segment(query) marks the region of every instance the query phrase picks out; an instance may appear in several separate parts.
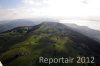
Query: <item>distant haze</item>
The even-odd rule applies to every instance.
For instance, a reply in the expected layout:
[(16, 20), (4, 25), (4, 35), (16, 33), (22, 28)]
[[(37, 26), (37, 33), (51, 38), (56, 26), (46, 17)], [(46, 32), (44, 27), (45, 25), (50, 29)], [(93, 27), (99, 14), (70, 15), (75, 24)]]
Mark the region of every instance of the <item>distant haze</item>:
[(100, 18), (100, 0), (0, 0), (0, 20), (15, 19), (29, 18), (40, 17), (53, 17), (57, 18), (58, 17), (71, 18), (75, 17), (80, 18), (90, 18), (91, 16), (91, 19), (100, 19), (99, 16)]
[(60, 18), (62, 23), (68, 23), (66, 22), (72, 23), (79, 24), (77, 25), (87, 26), (94, 29), (99, 30), (100, 30), (100, 26), (99, 28), (100, 24), (100, 0), (0, 0), (0, 20), (1, 22), (5, 20), (9, 20), (22, 19), (27, 19), (42, 18), (51, 18), (57, 19), (59, 20)]
[(74, 20), (70, 20), (66, 19), (68, 20), (60, 20), (61, 23), (72, 23), (82, 26), (88, 26), (88, 27), (93, 29), (98, 30), (100, 31), (100, 21), (92, 20), (78, 20), (72, 19)]

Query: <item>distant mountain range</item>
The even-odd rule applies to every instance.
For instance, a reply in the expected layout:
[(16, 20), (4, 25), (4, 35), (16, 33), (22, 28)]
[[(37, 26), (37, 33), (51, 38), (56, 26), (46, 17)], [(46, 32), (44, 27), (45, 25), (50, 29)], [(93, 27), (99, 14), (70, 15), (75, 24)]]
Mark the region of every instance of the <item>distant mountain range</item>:
[(41, 22), (35, 22), (31, 20), (19, 19), (17, 20), (6, 21), (6, 23), (4, 23), (0, 24), (0, 32), (2, 32), (13, 29), (14, 28), (22, 26), (33, 26), (39, 24)]
[(46, 18), (40, 18), (36, 19), (22, 19), (10, 20), (0, 21), (0, 32), (2, 32), (13, 29), (14, 28), (22, 26), (34, 26), (41, 23), (42, 22), (49, 22), (47, 21), (53, 22), (51, 21), (56, 22), (57, 20), (56, 19)]
[(98, 30), (92, 29), (86, 26), (81, 26), (74, 24), (68, 23), (64, 24), (66, 25), (74, 30), (79, 32), (89, 37), (90, 37), (95, 40), (99, 42), (100, 42), (100, 31)]
[[(0, 33), (0, 59), (4, 66), (100, 66), (100, 52), (99, 47), (100, 49), (100, 43), (99, 43), (91, 38), (88, 37), (84, 35), (79, 32), (76, 31), (68, 26), (65, 25), (60, 23), (54, 22), (44, 22), (34, 26), (23, 26), (17, 27), (13, 29), (9, 30), (5, 32)], [(53, 58), (68, 57), (70, 56), (75, 58), (79, 56), (81, 57), (86, 56), (84, 57), (89, 57), (94, 56), (95, 58), (94, 63), (83, 63), (77, 64), (79, 63), (63, 64), (50, 64), (39, 63), (39, 57)], [(74, 62), (76, 61), (75, 59)]]

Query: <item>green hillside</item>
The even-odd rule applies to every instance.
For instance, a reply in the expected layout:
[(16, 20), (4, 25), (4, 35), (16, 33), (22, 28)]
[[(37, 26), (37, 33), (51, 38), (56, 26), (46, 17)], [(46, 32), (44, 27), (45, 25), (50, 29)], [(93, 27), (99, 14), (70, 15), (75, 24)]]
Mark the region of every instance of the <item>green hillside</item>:
[[(62, 24), (54, 22), (49, 22), (45, 23), (42, 23), (38, 25), (34, 26), (29, 26), (31, 27), (25, 26), (24, 26), (12, 29), (12, 30), (7, 31), (0, 34), (0, 59), (4, 66), (95, 66), (100, 65), (99, 60), (100, 62), (100, 52), (99, 47), (100, 49), (100, 44), (93, 40), (77, 32)], [(77, 56), (84, 57), (82, 56), (89, 57), (94, 56), (95, 58), (95, 63), (91, 64), (84, 63), (80, 63), (78, 64), (74, 62), (78, 59), (74, 59), (76, 60), (72, 63), (68, 64), (60, 63), (62, 64), (47, 64), (39, 63), (39, 57), (53, 58), (68, 57), (70, 56), (74, 58), (79, 57)]]

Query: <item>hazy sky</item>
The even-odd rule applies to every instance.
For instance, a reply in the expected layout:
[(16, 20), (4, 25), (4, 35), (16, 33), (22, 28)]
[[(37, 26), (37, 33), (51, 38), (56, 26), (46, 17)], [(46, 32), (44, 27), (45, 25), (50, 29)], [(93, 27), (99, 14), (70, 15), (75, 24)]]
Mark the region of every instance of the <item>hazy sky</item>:
[[(61, 18), (65, 20), (68, 19), (73, 19), (71, 18), (90, 20), (98, 20), (99, 23), (100, 17), (99, 19), (100, 15), (100, 0), (0, 0), (0, 20), (18, 19), (24, 18), (28, 18), (43, 17)], [(85, 23), (89, 26), (90, 22), (88, 23), (89, 22)], [(99, 25), (100, 27), (100, 24)]]
[(88, 26), (88, 27), (93, 29), (98, 30), (100, 31), (100, 21), (95, 21), (89, 20), (85, 20), (73, 19), (69, 20), (71, 19), (66, 19), (68, 20), (61, 20), (61, 23), (67, 23), (65, 22), (70, 23), (74, 23), (81, 26)]
[(0, 0), (0, 19), (9, 19), (24, 18), (30, 18), (37, 17), (41, 16), (40, 17), (44, 16), (51, 17), (60, 17), (69, 18), (80, 17), (84, 18), (88, 17), (86, 18), (93, 17), (99, 17), (100, 15), (100, 0)]

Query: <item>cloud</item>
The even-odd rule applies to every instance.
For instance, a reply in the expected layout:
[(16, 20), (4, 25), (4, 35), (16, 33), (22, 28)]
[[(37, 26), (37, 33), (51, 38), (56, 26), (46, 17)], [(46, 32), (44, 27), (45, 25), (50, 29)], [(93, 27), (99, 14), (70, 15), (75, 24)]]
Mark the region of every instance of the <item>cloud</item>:
[(23, 7), (27, 7), (31, 8), (31, 7), (35, 8), (39, 8), (40, 6), (40, 8), (46, 6), (46, 1), (48, 0), (23, 0)]
[(0, 20), (11, 20), (16, 19), (27, 18), (31, 18), (32, 17), (30, 13), (31, 13), (31, 12), (27, 10), (23, 10), (22, 8), (22, 10), (16, 9), (0, 9)]
[(26, 18), (30, 17), (28, 18), (32, 17), (31, 18), (39, 16), (59, 17), (69, 18), (78, 17), (83, 17), (81, 18), (86, 17), (86, 18), (89, 17), (93, 17), (94, 15), (94, 19), (97, 15), (99, 18), (100, 14), (100, 3), (99, 5), (100, 0), (88, 0), (88, 4), (83, 4), (82, 1), (84, 0), (21, 0), (23, 1), (21, 6), (19, 8), (7, 9), (0, 9), (0, 19), (11, 19), (15, 18), (13, 19), (17, 18), (15, 19), (20, 18)]
[(43, 1), (37, 0), (24, 0), (22, 1), (26, 4), (35, 5), (41, 5), (39, 4), (43, 3)]
[(0, 9), (0, 20), (9, 20), (18, 19), (29, 18), (33, 18), (39, 16), (41, 12), (41, 8), (44, 8), (44, 4), (45, 6), (44, 1), (45, 0), (41, 1), (43, 0), (38, 1), (40, 0), (23, 0), (23, 1), (22, 5), (18, 8), (5, 9), (1, 8)]

